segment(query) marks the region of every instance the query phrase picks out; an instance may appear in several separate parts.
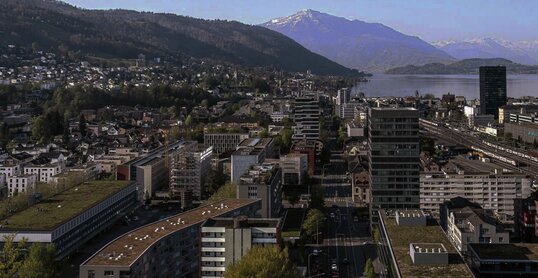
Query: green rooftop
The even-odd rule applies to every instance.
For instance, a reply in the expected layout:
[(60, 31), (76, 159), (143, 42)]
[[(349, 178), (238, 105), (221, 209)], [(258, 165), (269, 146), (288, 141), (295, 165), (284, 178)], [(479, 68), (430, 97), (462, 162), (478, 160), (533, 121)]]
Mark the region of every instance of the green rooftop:
[[(398, 226), (394, 217), (387, 217), (383, 215), (384, 222), (386, 226), (387, 232), (391, 242), (392, 248), (398, 264), (402, 277), (472, 277), (472, 275), (455, 249), (437, 222), (433, 220), (429, 221), (427, 226)], [(442, 243), (449, 253), (449, 265), (416, 265), (413, 263), (409, 253), (410, 243)]]
[(127, 186), (130, 183), (126, 181), (93, 181), (75, 186), (63, 192), (42, 201), (1, 221), (2, 226), (1, 230), (49, 230), (54, 228), (99, 203), (111, 195), (117, 192)]

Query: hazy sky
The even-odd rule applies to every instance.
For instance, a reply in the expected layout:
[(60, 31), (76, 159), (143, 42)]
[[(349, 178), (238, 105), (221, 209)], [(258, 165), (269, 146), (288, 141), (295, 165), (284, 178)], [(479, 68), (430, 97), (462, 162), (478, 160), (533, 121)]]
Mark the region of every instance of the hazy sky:
[(538, 39), (538, 1), (534, 0), (65, 0), (67, 2), (83, 8), (100, 9), (120, 8), (144, 11), (166, 12), (208, 19), (228, 19), (250, 24), (259, 24), (274, 18), (290, 15), (302, 9), (308, 8), (350, 19), (357, 19), (365, 21), (382, 23), (406, 34), (418, 36), (427, 41), (489, 37), (513, 40), (533, 40)]

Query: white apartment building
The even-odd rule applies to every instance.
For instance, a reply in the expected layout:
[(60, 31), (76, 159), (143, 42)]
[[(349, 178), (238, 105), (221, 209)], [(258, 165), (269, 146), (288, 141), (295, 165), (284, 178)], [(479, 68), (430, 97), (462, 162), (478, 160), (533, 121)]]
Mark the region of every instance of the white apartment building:
[(0, 175), (4, 174), (7, 178), (8, 177), (19, 175), (22, 173), (21, 170), (22, 168), (20, 164), (11, 164), (7, 165), (7, 164), (5, 165), (0, 165)]
[(261, 246), (276, 245), (280, 243), (280, 220), (277, 218), (273, 219), (267, 218), (248, 218), (245, 216), (240, 216), (233, 218), (211, 218), (205, 221), (201, 228), (201, 237), (200, 241), (201, 253), (200, 276), (203, 278), (211, 278), (224, 277), (224, 273), (228, 265), (241, 259), (248, 251), (253, 246), (259, 245)]
[(489, 244), (496, 243), (509, 243), (509, 233), (503, 229), (501, 224), (496, 222), (494, 218), (486, 213), (484, 210), (467, 206), (467, 207), (455, 209), (448, 212), (447, 231), (448, 238), (450, 239), (458, 250), (460, 252), (467, 253), (467, 245), (471, 243)]
[(213, 147), (213, 151), (217, 154), (223, 153), (227, 151), (235, 150), (240, 143), (244, 140), (249, 138), (249, 133), (204, 133), (204, 145), (206, 148)]
[(420, 208), (431, 212), (435, 215), (439, 215), (439, 206), (446, 201), (456, 197), (462, 197), (480, 205), (485, 209), (491, 210), (505, 223), (513, 222), (514, 210), (514, 199), (520, 199), (530, 196), (531, 190), (532, 180), (523, 174), (504, 171), (500, 166), (486, 161), (472, 160), (460, 156), (448, 162), (439, 172), (421, 172), (420, 179)]
[(36, 175), (37, 177), (38, 181), (48, 183), (53, 181), (54, 179), (53, 177), (61, 173), (63, 169), (63, 167), (58, 163), (50, 163), (52, 164), (41, 165), (37, 165), (25, 166), (24, 169), (24, 174), (27, 175)]
[(29, 193), (31, 194), (35, 192), (37, 180), (37, 176), (33, 174), (26, 175), (22, 175), (14, 176), (7, 177), (7, 184), (8, 196), (11, 197), (19, 193)]

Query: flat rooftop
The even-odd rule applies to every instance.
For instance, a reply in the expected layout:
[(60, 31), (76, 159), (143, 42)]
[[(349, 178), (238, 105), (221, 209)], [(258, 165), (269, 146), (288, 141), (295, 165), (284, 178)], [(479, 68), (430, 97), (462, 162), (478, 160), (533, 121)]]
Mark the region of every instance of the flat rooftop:
[(0, 222), (2, 231), (11, 230), (15, 231), (26, 230), (50, 230), (69, 220), (104, 200), (110, 196), (124, 188), (131, 183), (127, 181), (93, 181), (78, 185), (52, 197), (45, 199), (38, 203), (5, 219)]
[[(274, 218), (248, 218), (248, 220), (243, 223), (244, 224), (238, 228), (249, 228), (253, 227), (266, 228), (277, 228), (279, 225), (280, 219)], [(209, 218), (203, 225), (203, 227), (215, 227), (234, 228), (234, 218)]]
[(171, 234), (201, 223), (212, 217), (216, 217), (244, 206), (257, 202), (259, 201), (255, 199), (226, 199), (206, 205), (151, 223), (128, 232), (112, 241), (82, 264), (94, 266), (101, 265), (129, 266), (135, 262), (146, 250), (161, 239)]
[(538, 244), (522, 243), (512, 243), (510, 244), (470, 244), (470, 246), (475, 252), (482, 260), (526, 260), (524, 261), (533, 260), (538, 260)]
[[(461, 258), (448, 239), (436, 221), (432, 220), (428, 221), (427, 226), (399, 226), (396, 222), (394, 217), (387, 217), (385, 213), (381, 213), (383, 218), (396, 260), (401, 273), (402, 277), (473, 277)], [(437, 244), (441, 243), (445, 246), (449, 254), (449, 265), (418, 265), (413, 263), (409, 253), (410, 243), (421, 245), (425, 245), (429, 243)]]
[(499, 174), (510, 174), (510, 172), (504, 172), (503, 169), (505, 169), (501, 166), (491, 162), (485, 162), (478, 160), (473, 160), (467, 159), (462, 156), (458, 156), (453, 159), (449, 160), (449, 163), (442, 168), (448, 170), (451, 172), (455, 170), (454, 166), (457, 166), (458, 169), (463, 170), (465, 174), (472, 174), (474, 173), (479, 174), (481, 173), (490, 174), (495, 172), (496, 169)]

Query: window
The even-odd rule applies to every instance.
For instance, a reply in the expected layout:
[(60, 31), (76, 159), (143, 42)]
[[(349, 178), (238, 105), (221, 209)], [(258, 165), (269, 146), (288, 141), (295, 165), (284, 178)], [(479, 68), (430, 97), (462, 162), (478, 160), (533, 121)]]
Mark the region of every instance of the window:
[(109, 270), (105, 270), (107, 271), (104, 271), (104, 276), (114, 276), (114, 271)]
[(503, 237), (499, 237), (499, 243), (503, 243), (504, 240)]
[(95, 278), (95, 271), (93, 270), (88, 270), (88, 278)]

